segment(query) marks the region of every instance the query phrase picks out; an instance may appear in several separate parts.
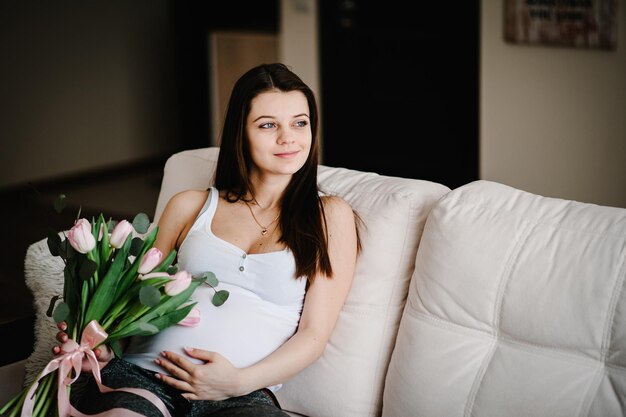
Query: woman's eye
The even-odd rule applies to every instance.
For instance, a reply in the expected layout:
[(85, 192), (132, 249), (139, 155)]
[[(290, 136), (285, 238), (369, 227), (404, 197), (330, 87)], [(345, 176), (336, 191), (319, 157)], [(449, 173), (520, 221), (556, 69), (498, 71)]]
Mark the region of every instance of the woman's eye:
[(305, 120), (301, 120), (296, 122), (296, 126), (301, 127), (306, 127), (308, 124), (309, 123)]
[(274, 127), (275, 125), (274, 123), (270, 122), (266, 123), (265, 123), (261, 125), (260, 124), (260, 128), (265, 129), (269, 129)]

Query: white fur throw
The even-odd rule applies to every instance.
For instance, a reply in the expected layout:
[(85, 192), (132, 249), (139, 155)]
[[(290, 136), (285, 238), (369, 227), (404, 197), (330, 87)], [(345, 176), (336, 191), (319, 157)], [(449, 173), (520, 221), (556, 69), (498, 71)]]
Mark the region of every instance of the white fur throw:
[(32, 293), (34, 298), (34, 307), (36, 315), (34, 333), (35, 338), (34, 349), (25, 364), (25, 374), (24, 383), (27, 384), (34, 380), (53, 357), (52, 348), (57, 344), (56, 337), (58, 330), (53, 319), (45, 315), (51, 299), (55, 295), (62, 295), (63, 287), (63, 273), (64, 263), (60, 257), (51, 255), (47, 243), (47, 239), (43, 239), (28, 246), (26, 254), (24, 267), (25, 273), (25, 283)]

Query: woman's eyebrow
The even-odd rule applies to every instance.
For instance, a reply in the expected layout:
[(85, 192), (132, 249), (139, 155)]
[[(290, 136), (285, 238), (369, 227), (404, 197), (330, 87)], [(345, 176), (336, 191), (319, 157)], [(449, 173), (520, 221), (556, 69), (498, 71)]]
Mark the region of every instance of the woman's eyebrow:
[[(262, 115), (253, 120), (253, 122), (255, 122), (261, 119), (266, 118), (271, 118), (271, 119), (275, 118), (275, 117), (268, 115)], [(293, 118), (301, 117), (305, 116), (304, 117), (310, 118), (308, 114), (304, 113), (300, 113), (293, 116)]]

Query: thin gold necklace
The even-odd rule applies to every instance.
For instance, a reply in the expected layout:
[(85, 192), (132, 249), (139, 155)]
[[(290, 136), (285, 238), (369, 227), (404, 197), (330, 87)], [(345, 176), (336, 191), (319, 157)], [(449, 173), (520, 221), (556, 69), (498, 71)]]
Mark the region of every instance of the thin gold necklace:
[(251, 207), (247, 201), (244, 201), (244, 202), (248, 208), (255, 222), (261, 229), (261, 235), (263, 236), (267, 235), (268, 231), (268, 228), (279, 218), (280, 212), (277, 215), (267, 226), (263, 226), (258, 220), (253, 212), (252, 208)]

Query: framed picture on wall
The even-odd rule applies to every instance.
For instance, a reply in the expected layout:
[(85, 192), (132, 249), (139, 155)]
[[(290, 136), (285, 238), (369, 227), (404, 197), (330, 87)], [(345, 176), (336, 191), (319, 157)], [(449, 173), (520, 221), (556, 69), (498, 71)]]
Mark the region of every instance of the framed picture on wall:
[(512, 43), (563, 46), (611, 50), (616, 48), (617, 40), (617, 0), (505, 0), (505, 40)]

